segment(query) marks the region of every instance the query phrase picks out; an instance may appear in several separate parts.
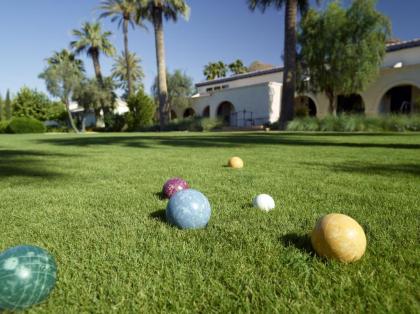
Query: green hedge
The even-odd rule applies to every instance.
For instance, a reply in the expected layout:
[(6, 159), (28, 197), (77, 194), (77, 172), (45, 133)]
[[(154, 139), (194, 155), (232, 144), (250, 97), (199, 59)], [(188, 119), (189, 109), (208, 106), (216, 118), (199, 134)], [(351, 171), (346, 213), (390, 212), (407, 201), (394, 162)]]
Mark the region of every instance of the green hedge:
[(9, 124), (9, 121), (7, 120), (3, 121), (0, 121), (0, 134), (5, 133), (6, 133), (7, 128)]
[(199, 132), (204, 131), (210, 131), (221, 127), (222, 123), (217, 119), (197, 117), (191, 117), (189, 118), (183, 118), (185, 119), (171, 121), (168, 125), (165, 130), (168, 131), (195, 131)]
[(323, 131), (346, 132), (395, 132), (420, 131), (420, 115), (391, 115), (379, 117), (367, 117), (360, 115), (341, 115), (339, 116), (328, 116), (322, 119), (309, 117), (295, 119), (288, 124), (287, 130), (292, 131)]
[[(166, 126), (164, 131), (187, 131), (198, 132), (209, 131), (221, 128), (223, 124), (220, 120), (211, 118), (193, 117), (192, 117), (182, 119), (178, 120), (178, 119), (173, 120)], [(140, 128), (133, 131), (145, 131), (150, 132), (159, 131), (159, 125), (151, 125), (153, 126)]]
[(47, 130), (43, 123), (35, 119), (24, 117), (19, 117), (11, 120), (8, 124), (7, 129), (6, 127), (6, 132), (12, 134), (37, 133), (43, 133)]

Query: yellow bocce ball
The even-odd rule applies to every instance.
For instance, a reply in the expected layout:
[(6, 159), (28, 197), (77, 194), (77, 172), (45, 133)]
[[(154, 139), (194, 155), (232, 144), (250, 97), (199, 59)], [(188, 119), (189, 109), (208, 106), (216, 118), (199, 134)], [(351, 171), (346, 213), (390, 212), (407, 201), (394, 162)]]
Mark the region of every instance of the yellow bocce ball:
[(365, 234), (363, 229), (356, 220), (346, 215), (332, 213), (334, 214), (329, 214), (319, 219), (311, 235), (311, 239), (312, 245), (318, 255), (343, 262), (347, 263), (359, 260), (365, 253), (367, 243)]

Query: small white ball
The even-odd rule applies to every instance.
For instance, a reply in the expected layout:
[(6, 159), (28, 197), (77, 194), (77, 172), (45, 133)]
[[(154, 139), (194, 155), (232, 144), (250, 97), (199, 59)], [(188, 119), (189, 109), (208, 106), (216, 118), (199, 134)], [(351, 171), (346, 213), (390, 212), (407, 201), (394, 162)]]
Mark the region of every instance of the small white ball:
[(267, 212), (275, 208), (275, 203), (273, 199), (270, 195), (264, 194), (259, 194), (261, 195), (257, 195), (253, 200), (253, 203), (254, 207)]

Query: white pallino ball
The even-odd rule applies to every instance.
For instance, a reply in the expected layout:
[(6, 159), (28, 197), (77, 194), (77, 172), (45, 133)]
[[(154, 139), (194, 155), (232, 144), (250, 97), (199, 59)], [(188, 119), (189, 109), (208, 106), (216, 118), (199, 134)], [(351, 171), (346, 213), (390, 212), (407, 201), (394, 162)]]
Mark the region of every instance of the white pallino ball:
[(254, 207), (267, 212), (275, 208), (275, 203), (273, 199), (270, 195), (264, 194), (259, 194), (261, 195), (257, 195), (253, 200), (253, 203)]

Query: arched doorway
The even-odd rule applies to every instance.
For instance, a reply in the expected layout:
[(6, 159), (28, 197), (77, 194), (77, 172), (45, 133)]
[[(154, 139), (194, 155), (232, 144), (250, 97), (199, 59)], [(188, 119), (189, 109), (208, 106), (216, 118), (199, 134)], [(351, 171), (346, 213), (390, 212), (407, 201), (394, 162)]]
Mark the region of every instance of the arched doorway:
[(419, 101), (420, 103), (420, 88), (413, 85), (406, 84), (402, 85), (395, 86), (389, 89), (383, 96), (379, 105), (379, 112), (387, 114), (387, 113), (398, 114), (409, 114), (416, 111), (416, 106)]
[(235, 109), (232, 103), (225, 101), (226, 102), (222, 102), (218, 107), (217, 112), (217, 116), (222, 119), (224, 125), (229, 125), (231, 124), (231, 115), (234, 113)]
[(177, 115), (175, 111), (173, 110), (171, 110), (171, 120), (173, 120), (177, 119)]
[(339, 95), (337, 98), (337, 114), (364, 114), (365, 110), (365, 105), (362, 97), (358, 94), (352, 94), (347, 96), (343, 95)]
[(295, 115), (299, 117), (307, 116), (314, 117), (317, 115), (317, 110), (316, 105), (314, 101), (311, 97), (307, 96), (300, 96), (296, 97), (294, 102), (295, 110)]
[(203, 117), (208, 117), (206, 118), (210, 117), (210, 106), (206, 106), (203, 111), (202, 116)]
[(188, 108), (184, 111), (183, 118), (186, 118), (195, 116), (195, 112), (193, 108)]

